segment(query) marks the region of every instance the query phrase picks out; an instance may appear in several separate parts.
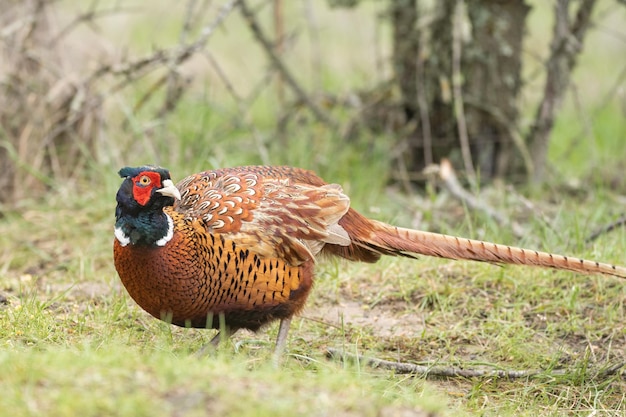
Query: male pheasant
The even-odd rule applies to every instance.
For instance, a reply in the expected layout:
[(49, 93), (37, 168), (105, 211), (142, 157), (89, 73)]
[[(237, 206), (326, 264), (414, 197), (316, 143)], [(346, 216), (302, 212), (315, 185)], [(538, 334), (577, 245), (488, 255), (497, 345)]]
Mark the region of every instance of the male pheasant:
[(120, 169), (119, 174), (124, 180), (117, 194), (114, 252), (115, 267), (129, 294), (142, 308), (155, 317), (180, 326), (226, 329), (229, 335), (242, 328), (255, 331), (271, 321), (281, 320), (276, 346), (276, 353), (284, 348), (291, 318), (302, 309), (313, 284), (315, 260), (322, 254), (336, 255), (354, 261), (376, 262), (382, 255), (403, 256), (426, 255), (445, 258), (541, 266), (587, 273), (600, 273), (626, 278), (626, 268), (597, 262), (474, 240), (397, 227), (364, 217), (349, 206), (350, 201), (339, 185), (326, 183), (311, 171), (289, 167), (249, 166), (201, 172), (187, 177), (175, 186), (167, 169), (149, 166)]

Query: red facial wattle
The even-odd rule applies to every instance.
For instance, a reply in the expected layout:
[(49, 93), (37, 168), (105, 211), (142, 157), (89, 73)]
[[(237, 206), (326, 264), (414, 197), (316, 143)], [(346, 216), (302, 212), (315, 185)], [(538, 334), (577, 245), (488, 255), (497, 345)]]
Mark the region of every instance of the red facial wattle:
[(133, 194), (134, 198), (139, 204), (143, 206), (147, 204), (151, 197), (153, 188), (154, 190), (162, 187), (160, 174), (156, 172), (144, 171), (133, 178)]

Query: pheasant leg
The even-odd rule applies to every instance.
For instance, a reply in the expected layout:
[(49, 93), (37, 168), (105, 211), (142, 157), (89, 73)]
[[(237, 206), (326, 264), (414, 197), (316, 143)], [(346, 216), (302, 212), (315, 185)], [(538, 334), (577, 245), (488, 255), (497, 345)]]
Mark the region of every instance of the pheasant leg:
[(201, 348), (196, 354), (196, 356), (201, 357), (206, 355), (209, 351), (217, 348), (222, 340), (226, 340), (236, 333), (238, 330), (237, 328), (233, 329), (228, 327), (226, 327), (221, 330), (211, 339), (209, 343)]
[(286, 343), (291, 321), (291, 318), (286, 318), (281, 320), (277, 337), (276, 341), (275, 350), (273, 356), (273, 361), (276, 365), (279, 363), (286, 346)]

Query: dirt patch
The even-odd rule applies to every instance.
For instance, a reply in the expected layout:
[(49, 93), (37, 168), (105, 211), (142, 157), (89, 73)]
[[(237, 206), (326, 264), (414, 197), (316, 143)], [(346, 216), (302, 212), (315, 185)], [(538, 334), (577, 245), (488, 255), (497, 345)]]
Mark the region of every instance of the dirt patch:
[(322, 307), (311, 307), (306, 309), (303, 316), (313, 318), (317, 320), (323, 321), (335, 327), (342, 327), (343, 323), (351, 326), (368, 328), (374, 336), (387, 339), (398, 337), (414, 337), (420, 334), (424, 328), (424, 318), (413, 313), (400, 312), (389, 303), (371, 308), (367, 305), (353, 300), (346, 300), (334, 305)]

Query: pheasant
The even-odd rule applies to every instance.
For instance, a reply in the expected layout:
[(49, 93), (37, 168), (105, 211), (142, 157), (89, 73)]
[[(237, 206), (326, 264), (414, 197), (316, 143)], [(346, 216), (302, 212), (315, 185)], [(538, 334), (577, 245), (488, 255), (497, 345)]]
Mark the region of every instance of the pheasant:
[(586, 273), (600, 273), (626, 278), (626, 268), (609, 264), (475, 240), (397, 227), (365, 217), (350, 207), (350, 201), (339, 185), (326, 183), (312, 171), (282, 166), (252, 166), (220, 169), (189, 175), (175, 186), (167, 169), (150, 166), (121, 168), (119, 175), (124, 179), (117, 194), (116, 221), (114, 231), (114, 264), (123, 284), (135, 302), (153, 316), (178, 326), (223, 329), (228, 337), (239, 329), (257, 330), (276, 319), (281, 321), (274, 351), (278, 354), (284, 349), (291, 319), (303, 308), (313, 285), (315, 260), (325, 253), (354, 261), (375, 262), (383, 255), (412, 257), (422, 255), (453, 259), (540, 266)]

